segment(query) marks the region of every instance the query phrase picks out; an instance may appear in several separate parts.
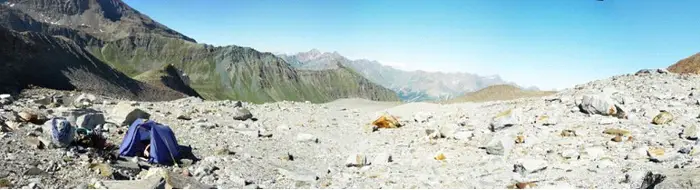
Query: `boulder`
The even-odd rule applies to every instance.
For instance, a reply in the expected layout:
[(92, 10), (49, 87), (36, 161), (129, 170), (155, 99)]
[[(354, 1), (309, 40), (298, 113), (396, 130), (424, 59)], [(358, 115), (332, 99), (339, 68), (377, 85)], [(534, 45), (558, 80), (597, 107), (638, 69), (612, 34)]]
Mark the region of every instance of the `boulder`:
[(115, 106), (110, 116), (111, 118), (115, 120), (116, 123), (123, 126), (127, 126), (132, 124), (135, 120), (140, 118), (144, 119), (148, 119), (150, 118), (150, 114), (138, 108), (137, 108), (126, 102), (121, 102)]
[(0, 105), (6, 105), (12, 103), (13, 100), (11, 95), (9, 94), (0, 94)]
[(514, 137), (511, 137), (511, 135), (495, 134), (488, 142), (483, 148), (486, 150), (487, 154), (498, 155), (502, 155), (507, 156), (510, 152), (515, 144)]
[(51, 143), (55, 146), (60, 148), (69, 146), (73, 142), (76, 132), (76, 128), (67, 120), (63, 118), (53, 118), (44, 123), (44, 128), (49, 130), (44, 131), (50, 131)]
[(247, 120), (252, 118), (253, 116), (251, 112), (248, 109), (240, 107), (235, 107), (234, 106), (232, 115), (233, 119), (238, 120)]
[(105, 118), (103, 113), (88, 113), (81, 115), (76, 118), (76, 126), (82, 128), (90, 129), (91, 130), (95, 128), (99, 125), (101, 125), (105, 123)]
[(95, 101), (96, 101), (96, 97), (94, 95), (90, 94), (82, 94), (76, 98), (73, 103), (74, 106), (78, 108), (84, 108), (92, 106)]
[(599, 95), (584, 95), (581, 100), (578, 106), (581, 112), (589, 114), (597, 114), (607, 116), (614, 116), (620, 118), (626, 118), (626, 113), (624, 109), (619, 105), (615, 104), (613, 100), (607, 96)]
[(517, 108), (513, 108), (515, 109), (511, 109), (501, 112), (494, 117), (492, 119), (489, 129), (493, 132), (511, 127), (519, 123), (520, 121), (521, 114), (521, 110)]

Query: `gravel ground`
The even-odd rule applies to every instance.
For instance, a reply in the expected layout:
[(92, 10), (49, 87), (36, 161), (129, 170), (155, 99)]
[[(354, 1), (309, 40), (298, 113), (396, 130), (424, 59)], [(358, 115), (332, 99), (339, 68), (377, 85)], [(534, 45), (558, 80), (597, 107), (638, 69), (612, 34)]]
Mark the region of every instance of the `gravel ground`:
[[(129, 102), (98, 96), (91, 108), (104, 113), (107, 121), (120, 123), (120, 115), (113, 112), (119, 104), (127, 104), (151, 114), (150, 119), (171, 126), (180, 145), (191, 147), (195, 163), (176, 166), (151, 166), (150, 170), (140, 169), (137, 179), (157, 168), (175, 172), (191, 183), (220, 188), (616, 188), (697, 188), (700, 173), (696, 150), (698, 115), (700, 111), (700, 77), (680, 75), (654, 70), (589, 82), (545, 97), (492, 102), (449, 104), (415, 103), (401, 104), (352, 99), (345, 99), (323, 104), (288, 102), (257, 104), (242, 103), (240, 108), (237, 101), (204, 101), (194, 98), (163, 102)], [(114, 171), (121, 170), (111, 161), (106, 161), (81, 147), (37, 149), (31, 142), (33, 135), (48, 138), (40, 125), (26, 123), (0, 135), (0, 185), (15, 188), (70, 188), (105, 187), (123, 175), (102, 175), (90, 168), (90, 164), (109, 163)], [(66, 112), (69, 108), (42, 105), (39, 99), (58, 93), (65, 94), (66, 102), (72, 102), (70, 93), (45, 90), (25, 91), (3, 108), (0, 116), (14, 126), (19, 112), (30, 111), (52, 118)], [(371, 122), (385, 114), (397, 117), (401, 127), (373, 129)], [(105, 126), (109, 142), (119, 145), (125, 126)], [(242, 108), (249, 111), (253, 118), (248, 119)], [(127, 184), (140, 182), (119, 180)]]

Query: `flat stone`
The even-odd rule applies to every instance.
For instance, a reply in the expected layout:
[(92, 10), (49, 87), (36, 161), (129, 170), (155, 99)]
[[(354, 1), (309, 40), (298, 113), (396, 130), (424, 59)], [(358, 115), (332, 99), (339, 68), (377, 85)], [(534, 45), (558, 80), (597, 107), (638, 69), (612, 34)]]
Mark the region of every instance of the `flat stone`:
[(544, 170), (548, 167), (548, 165), (547, 161), (543, 160), (535, 159), (520, 159), (514, 166), (514, 172), (519, 173), (524, 176), (524, 175), (538, 172)]
[(318, 144), (318, 138), (311, 134), (303, 133), (298, 133), (295, 139), (298, 142), (317, 142)]
[(567, 149), (563, 151), (562, 150), (561, 156), (567, 159), (574, 159), (578, 158), (580, 154), (579, 153), (577, 150), (573, 149)]
[(113, 109), (110, 116), (113, 119), (115, 119), (116, 123), (123, 126), (128, 126), (132, 124), (135, 120), (140, 118), (143, 119), (150, 119), (150, 114), (138, 108), (137, 108), (126, 102), (119, 102)]
[(388, 153), (380, 153), (376, 155), (371, 163), (373, 165), (386, 165), (392, 162), (393, 162), (392, 156)]

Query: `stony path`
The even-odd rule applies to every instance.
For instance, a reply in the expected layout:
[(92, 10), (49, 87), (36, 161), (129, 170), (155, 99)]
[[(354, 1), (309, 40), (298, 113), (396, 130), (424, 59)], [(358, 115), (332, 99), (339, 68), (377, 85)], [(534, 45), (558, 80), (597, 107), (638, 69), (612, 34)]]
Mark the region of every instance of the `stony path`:
[[(697, 188), (700, 172), (696, 150), (698, 115), (700, 111), (700, 77), (651, 71), (589, 82), (547, 97), (495, 102), (451, 104), (444, 105), (425, 103), (396, 104), (353, 99), (340, 100), (324, 104), (281, 102), (256, 105), (244, 103), (238, 109), (235, 101), (203, 101), (191, 98), (168, 102), (135, 102), (133, 106), (151, 114), (151, 119), (169, 125), (174, 131), (181, 145), (191, 146), (199, 161), (184, 167), (196, 182), (220, 188), (502, 188), (513, 186), (524, 188), (630, 188), (655, 187)], [(35, 149), (25, 142), (28, 134), (40, 125), (26, 124), (11, 132), (0, 134), (1, 164), (0, 179), (8, 181), (14, 187), (65, 188), (94, 186), (97, 181), (107, 181), (113, 176), (103, 177), (87, 168), (90, 162), (98, 163), (99, 159), (90, 159), (83, 154), (57, 149)], [(5, 120), (13, 120), (13, 113), (30, 110), (50, 115), (60, 115), (66, 108), (39, 108), (39, 104), (29, 101), (39, 99), (26, 92), (0, 113)], [(383, 114), (397, 116), (402, 127), (373, 130), (370, 123)], [(108, 121), (120, 121), (120, 114), (112, 114), (117, 106), (132, 103), (110, 100), (105, 104), (96, 104), (91, 107), (104, 112)], [(111, 142), (120, 143), (119, 127), (108, 128)], [(244, 115), (240, 109), (248, 109), (256, 120), (237, 120)], [(40, 175), (30, 175), (25, 172), (35, 167), (42, 171)], [(181, 172), (182, 168), (169, 167), (166, 169)], [(48, 92), (33, 92), (46, 97)]]

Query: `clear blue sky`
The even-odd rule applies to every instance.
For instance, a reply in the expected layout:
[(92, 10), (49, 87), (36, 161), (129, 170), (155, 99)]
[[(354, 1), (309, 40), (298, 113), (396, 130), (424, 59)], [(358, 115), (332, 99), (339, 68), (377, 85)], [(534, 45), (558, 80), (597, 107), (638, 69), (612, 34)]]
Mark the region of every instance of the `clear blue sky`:
[(497, 74), (508, 80), (524, 85), (535, 85), (544, 89), (573, 87), (574, 85), (619, 74), (630, 73), (643, 68), (664, 68), (681, 59), (700, 51), (700, 0), (606, 0), (602, 2), (594, 0), (341, 0), (218, 0), (195, 1), (174, 0), (125, 0), (126, 3), (154, 19), (203, 43), (218, 45), (236, 45), (252, 47), (261, 51), (280, 53), (295, 53), (316, 48), (322, 51), (336, 51), (351, 58), (366, 58), (408, 69), (418, 69), (430, 71), (467, 72), (485, 75)]

